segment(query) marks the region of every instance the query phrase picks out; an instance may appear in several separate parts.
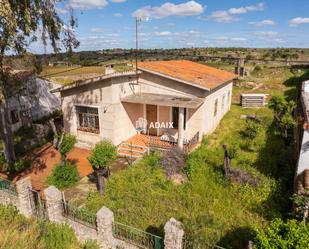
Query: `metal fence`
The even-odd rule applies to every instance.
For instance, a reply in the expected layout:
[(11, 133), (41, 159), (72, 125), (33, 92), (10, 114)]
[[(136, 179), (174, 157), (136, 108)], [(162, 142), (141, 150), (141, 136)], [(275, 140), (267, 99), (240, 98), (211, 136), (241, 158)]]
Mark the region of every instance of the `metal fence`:
[(68, 202), (63, 202), (63, 208), (64, 212), (63, 215), (68, 218), (75, 221), (83, 224), (90, 227), (95, 228), (96, 228), (96, 215), (82, 208), (75, 207), (67, 203)]
[(113, 222), (113, 236), (118, 239), (125, 241), (140, 248), (151, 249), (163, 249), (164, 247), (163, 238), (143, 231), (126, 225), (118, 222)]
[(8, 192), (12, 194), (17, 195), (17, 191), (15, 183), (13, 183), (13, 182), (6, 179), (0, 178), (0, 189)]

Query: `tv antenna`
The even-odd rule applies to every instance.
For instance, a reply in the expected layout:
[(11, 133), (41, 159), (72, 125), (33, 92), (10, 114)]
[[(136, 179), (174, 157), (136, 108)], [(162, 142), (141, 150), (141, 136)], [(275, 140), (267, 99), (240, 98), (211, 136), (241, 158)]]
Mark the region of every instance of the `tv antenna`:
[(148, 20), (149, 22), (149, 18), (147, 17), (136, 17), (135, 22), (136, 20), (136, 32), (135, 37), (136, 35), (135, 40), (136, 44), (134, 45), (136, 46), (135, 49), (135, 66), (136, 80), (136, 84), (138, 84), (138, 57), (139, 47), (138, 36), (138, 32), (139, 24), (143, 21), (147, 22)]

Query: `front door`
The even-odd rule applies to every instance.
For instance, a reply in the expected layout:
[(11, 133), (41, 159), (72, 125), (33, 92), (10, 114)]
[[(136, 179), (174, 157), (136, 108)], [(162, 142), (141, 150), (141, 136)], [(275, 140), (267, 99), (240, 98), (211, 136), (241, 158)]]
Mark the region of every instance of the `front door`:
[(157, 106), (155, 105), (146, 105), (146, 117), (148, 124), (148, 129), (149, 135), (152, 135), (157, 136), (157, 129), (155, 128), (149, 128), (149, 127), (152, 122), (153, 126), (157, 120)]

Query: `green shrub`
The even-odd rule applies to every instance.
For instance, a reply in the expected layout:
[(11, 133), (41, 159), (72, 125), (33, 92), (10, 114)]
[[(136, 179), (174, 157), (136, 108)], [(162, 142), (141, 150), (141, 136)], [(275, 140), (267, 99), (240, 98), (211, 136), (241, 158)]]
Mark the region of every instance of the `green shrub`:
[(65, 158), (68, 153), (73, 149), (75, 144), (76, 144), (77, 140), (75, 136), (70, 134), (65, 134), (61, 143), (59, 147), (59, 151), (63, 159), (64, 158)]
[(53, 185), (60, 189), (62, 189), (73, 186), (79, 181), (79, 175), (78, 171), (76, 167), (72, 162), (68, 161), (66, 161), (64, 165), (57, 165), (53, 170), (51, 175), (47, 178), (47, 182), (49, 185)]
[(275, 219), (268, 228), (260, 229), (255, 229), (255, 233), (254, 244), (256, 249), (275, 249), (290, 248), (301, 249), (308, 248), (309, 242), (309, 226), (302, 222), (298, 222), (295, 220), (289, 220), (286, 222), (280, 219)]
[(257, 122), (253, 120), (247, 119), (246, 122), (246, 126), (244, 132), (243, 130), (243, 135), (247, 138), (251, 140), (255, 139), (258, 135), (261, 130), (262, 126)]
[(116, 159), (117, 155), (117, 149), (111, 142), (107, 140), (104, 140), (99, 143), (95, 145), (95, 146), (92, 150), (91, 155), (88, 159), (91, 164), (95, 170), (101, 169), (107, 167), (110, 162)]
[(150, 166), (151, 168), (160, 167), (160, 153), (157, 151), (153, 151), (149, 154), (146, 154), (143, 159), (144, 164)]
[(77, 248), (78, 246), (78, 242), (74, 232), (72, 228), (67, 224), (59, 225), (60, 224), (51, 223), (50, 223), (43, 224), (44, 228), (43, 227), (42, 235), (44, 247), (46, 249), (66, 249)]
[(13, 169), (15, 172), (19, 172), (25, 169), (30, 167), (31, 166), (31, 162), (28, 160), (18, 159), (20, 160), (15, 161), (14, 166), (13, 164)]

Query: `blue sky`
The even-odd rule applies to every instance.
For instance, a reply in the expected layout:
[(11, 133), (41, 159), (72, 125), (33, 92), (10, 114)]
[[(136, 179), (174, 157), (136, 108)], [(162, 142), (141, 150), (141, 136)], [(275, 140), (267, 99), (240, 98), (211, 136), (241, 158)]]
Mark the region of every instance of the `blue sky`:
[[(170, 48), (193, 47), (227, 47), (231, 46), (244, 47), (296, 47), (309, 48), (309, 0), (267, 0), (263, 1), (255, 0), (196, 0), (192, 1), (186, 0), (151, 0), (147, 1), (139, 0), (68, 0), (57, 5), (58, 12), (65, 21), (68, 17), (68, 7), (73, 8), (78, 21), (78, 26), (75, 31), (81, 44), (78, 50), (96, 50), (110, 48), (130, 48), (135, 46), (135, 16), (143, 19), (139, 26), (139, 39), (141, 48)], [(36, 52), (41, 52), (43, 47), (35, 45), (30, 48)]]

